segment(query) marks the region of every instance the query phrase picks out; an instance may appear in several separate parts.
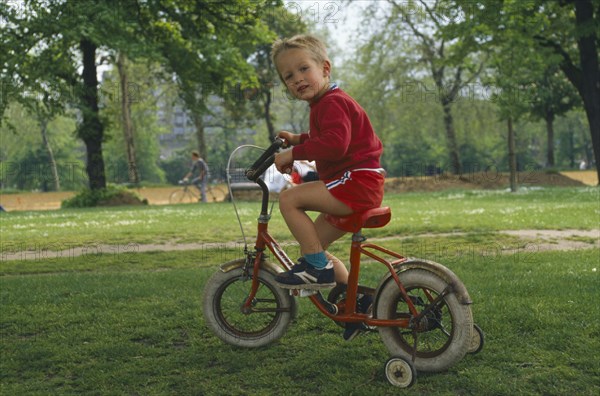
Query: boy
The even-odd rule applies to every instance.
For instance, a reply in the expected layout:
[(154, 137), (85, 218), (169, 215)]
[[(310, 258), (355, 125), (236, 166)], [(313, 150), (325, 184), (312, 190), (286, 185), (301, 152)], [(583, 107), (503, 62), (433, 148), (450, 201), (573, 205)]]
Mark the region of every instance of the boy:
[[(275, 155), (275, 164), (280, 173), (289, 172), (294, 160), (315, 161), (320, 180), (301, 184), (281, 193), (279, 201), (280, 210), (291, 232), (299, 243), (303, 257), (292, 269), (275, 277), (281, 287), (291, 289), (321, 289), (333, 287), (336, 281), (347, 285), (348, 272), (343, 263), (324, 251), (330, 244), (346, 233), (327, 222), (325, 215), (344, 216), (381, 206), (385, 171), (379, 165), (383, 148), (382, 143), (376, 135), (364, 110), (356, 101), (330, 81), (331, 67), (324, 44), (318, 39), (309, 35), (301, 35), (276, 41), (272, 49), (272, 58), (280, 77), (290, 94), (296, 98), (308, 102), (310, 107), (310, 131), (301, 135), (282, 130), (277, 136), (287, 140), (293, 148)], [(313, 223), (305, 211), (316, 211), (321, 213)], [(358, 329), (348, 336), (353, 338)]]

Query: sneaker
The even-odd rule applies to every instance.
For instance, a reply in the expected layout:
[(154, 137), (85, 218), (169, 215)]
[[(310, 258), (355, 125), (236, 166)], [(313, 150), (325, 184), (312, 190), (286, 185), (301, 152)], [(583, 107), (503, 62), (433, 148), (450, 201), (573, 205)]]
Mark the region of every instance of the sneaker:
[(292, 267), (290, 271), (289, 271), (286, 273), (292, 274), (293, 272), (293, 274), (305, 271), (308, 264), (308, 262), (303, 258), (305, 257), (301, 257), (300, 259), (299, 257), (297, 264), (296, 264)]
[[(363, 331), (369, 330), (368, 326), (362, 323), (347, 322), (345, 328), (343, 335), (344, 340), (349, 341), (353, 340), (355, 337)], [(359, 313), (368, 313), (372, 307), (373, 299), (371, 295), (366, 294), (361, 297), (357, 299), (356, 311)]]
[(333, 265), (330, 260), (324, 269), (318, 269), (312, 266), (302, 259), (289, 271), (281, 273), (274, 278), (280, 287), (288, 289), (309, 289), (314, 290), (330, 288), (336, 286)]

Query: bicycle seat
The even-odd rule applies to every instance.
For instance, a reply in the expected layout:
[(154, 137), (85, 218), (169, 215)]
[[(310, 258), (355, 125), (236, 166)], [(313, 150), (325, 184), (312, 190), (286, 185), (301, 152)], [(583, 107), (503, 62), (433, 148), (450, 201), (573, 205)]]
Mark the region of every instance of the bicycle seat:
[(338, 217), (330, 215), (326, 215), (326, 220), (336, 228), (349, 232), (355, 233), (359, 231), (363, 228), (379, 228), (388, 224), (391, 218), (391, 211), (389, 207), (380, 207), (361, 212), (355, 213), (351, 215), (342, 217)]

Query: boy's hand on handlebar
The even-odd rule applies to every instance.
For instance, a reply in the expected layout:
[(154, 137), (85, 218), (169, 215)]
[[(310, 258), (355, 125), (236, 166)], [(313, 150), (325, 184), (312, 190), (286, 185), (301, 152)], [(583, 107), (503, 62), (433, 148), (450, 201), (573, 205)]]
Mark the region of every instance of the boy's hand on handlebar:
[(277, 169), (280, 173), (285, 173), (290, 174), (293, 166), (293, 158), (292, 151), (288, 150), (275, 154), (274, 162)]
[(291, 132), (285, 131), (280, 131), (277, 136), (287, 141), (288, 146), (292, 146), (295, 145), (300, 144), (300, 134), (295, 134)]

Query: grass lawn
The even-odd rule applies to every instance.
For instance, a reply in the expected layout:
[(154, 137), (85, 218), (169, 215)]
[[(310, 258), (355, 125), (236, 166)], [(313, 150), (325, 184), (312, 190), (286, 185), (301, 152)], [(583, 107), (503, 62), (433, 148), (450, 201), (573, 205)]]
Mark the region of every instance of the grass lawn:
[[(87, 247), (93, 250), (98, 244), (115, 245), (115, 251), (134, 249), (137, 244), (162, 243), (214, 243), (238, 241), (242, 238), (231, 203), (212, 203), (207, 205), (196, 204), (169, 206), (126, 207), (34, 212), (10, 212), (1, 214), (0, 231), (1, 235), (0, 252), (59, 250), (65, 250), (79, 246)], [(595, 187), (582, 188), (565, 188), (525, 189), (515, 194), (504, 191), (450, 191), (435, 193), (387, 194), (383, 204), (392, 207), (393, 217), (389, 225), (384, 228), (371, 230), (369, 236), (405, 236), (433, 232), (492, 232), (500, 230), (531, 229), (595, 229), (600, 223), (600, 190)], [(247, 235), (253, 235), (260, 206), (255, 202), (240, 202), (240, 215)], [(284, 240), (292, 238), (276, 206), (269, 229), (277, 239)]]
[[(300, 300), (300, 316), (280, 342), (255, 350), (238, 349), (222, 343), (203, 324), (200, 296), (204, 283), (213, 272), (221, 254), (212, 257), (205, 252), (165, 252), (120, 256), (115, 264), (115, 256), (101, 255), (92, 263), (84, 257), (54, 260), (54, 271), (47, 266), (38, 273), (34, 262), (3, 263), (0, 281), (0, 394), (135, 394), (152, 395), (175, 394), (218, 395), (324, 394), (386, 395), (398, 392), (384, 379), (383, 366), (389, 356), (376, 333), (365, 334), (348, 343), (342, 340), (340, 328), (321, 315), (304, 299)], [(483, 352), (466, 358), (445, 373), (420, 375), (417, 384), (409, 391), (413, 394), (501, 394), (596, 395), (600, 389), (600, 327), (598, 249), (576, 251), (532, 253), (525, 260), (518, 256), (466, 257), (454, 260), (451, 267), (466, 284), (474, 301), (474, 318), (486, 333), (486, 342)], [(375, 265), (365, 265), (362, 283), (378, 281), (382, 269)], [(204, 257), (203, 265), (198, 264), (198, 254)]]
[[(365, 334), (350, 342), (343, 341), (340, 328), (323, 316), (305, 299), (300, 300), (300, 314), (282, 339), (268, 347), (252, 350), (236, 348), (222, 343), (203, 323), (201, 298), (203, 286), (221, 262), (240, 257), (240, 249), (223, 246), (191, 251), (140, 253), (118, 247), (141, 243), (239, 241), (239, 229), (229, 204), (126, 208), (7, 213), (0, 215), (1, 252), (42, 249), (54, 250), (102, 243), (115, 246), (113, 252), (46, 259), (0, 261), (0, 395), (44, 394), (187, 395), (387, 395), (401, 392), (388, 384), (382, 369), (389, 355), (376, 333)], [(392, 207), (394, 218), (387, 228), (370, 230), (368, 236), (389, 237), (380, 244), (407, 254), (443, 262), (463, 280), (471, 295), (475, 320), (487, 334), (483, 352), (469, 356), (443, 374), (420, 374), (411, 394), (535, 395), (600, 394), (600, 274), (600, 250), (596, 248), (565, 252), (525, 250), (518, 239), (496, 232), (508, 229), (598, 229), (600, 215), (598, 188), (531, 189), (514, 194), (498, 191), (484, 191), (389, 195), (384, 203)], [(382, 266), (366, 263), (361, 273), (361, 284), (375, 285), (382, 275)], [(250, 234), (257, 215), (255, 203), (242, 203), (242, 220)], [(291, 237), (279, 215), (274, 214), (270, 229), (283, 242)], [(345, 259), (348, 246), (340, 242), (332, 251)], [(425, 233), (438, 233), (438, 237), (419, 237)], [(459, 235), (441, 235), (453, 231), (467, 232)]]

